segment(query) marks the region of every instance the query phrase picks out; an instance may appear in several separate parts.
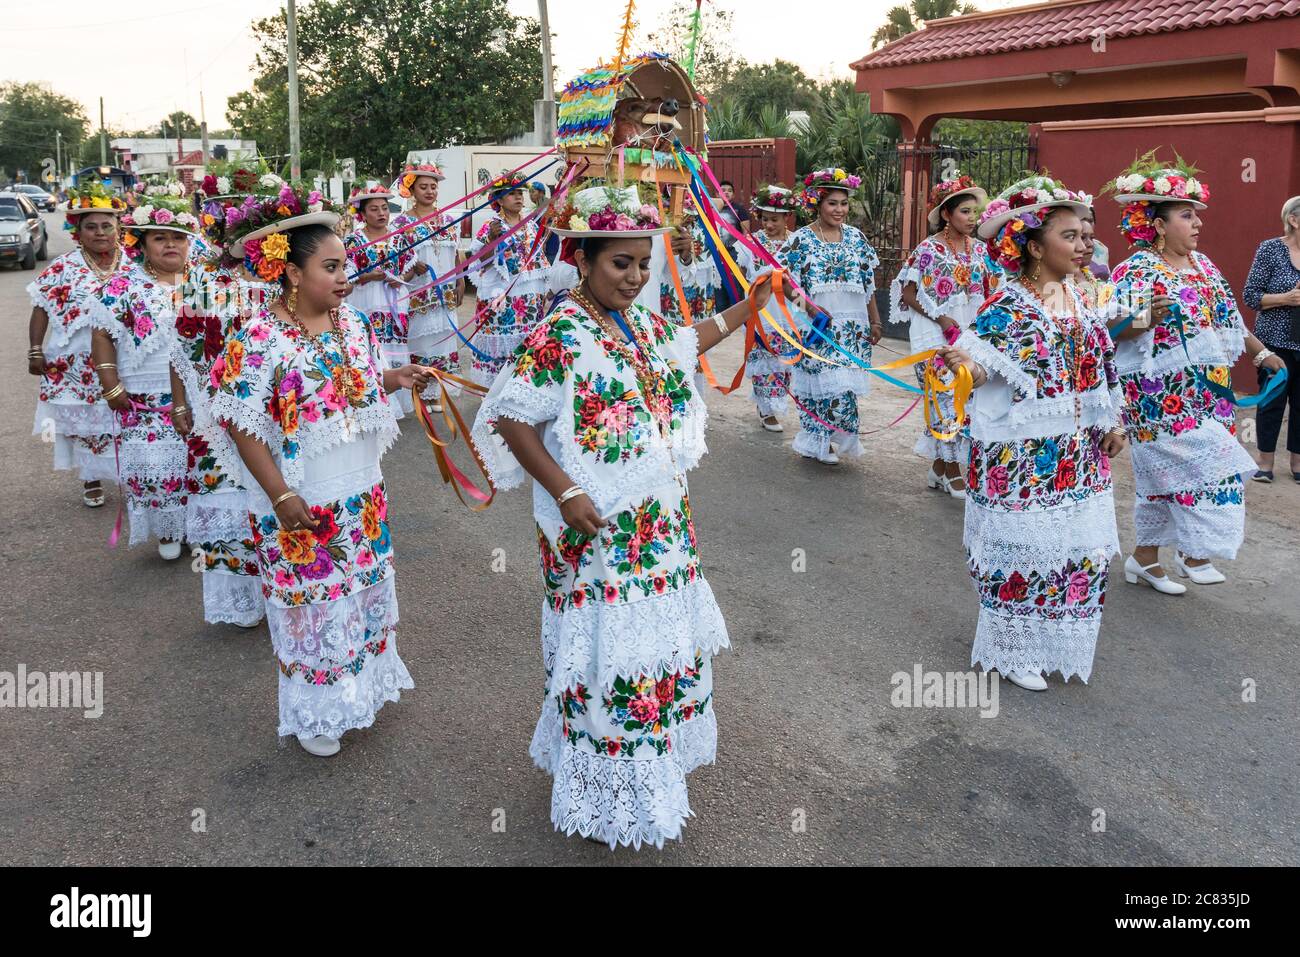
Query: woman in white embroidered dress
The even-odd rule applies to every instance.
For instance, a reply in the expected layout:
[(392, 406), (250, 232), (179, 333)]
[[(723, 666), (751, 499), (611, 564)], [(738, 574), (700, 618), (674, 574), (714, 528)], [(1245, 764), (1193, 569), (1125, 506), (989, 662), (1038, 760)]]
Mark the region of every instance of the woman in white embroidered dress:
[(116, 473), (112, 442), (115, 415), (104, 400), (91, 358), (91, 308), (100, 287), (119, 268), (121, 257), (119, 218), (126, 210), (125, 202), (97, 183), (85, 189), (70, 191), (66, 220), (77, 248), (52, 262), (26, 289), (33, 305), (29, 326), (28, 371), (41, 378), (33, 434), (53, 438), (55, 470), (77, 469), (83, 482), (83, 504), (93, 508), (104, 505), (103, 479), (115, 480)]
[[(463, 299), (466, 281), (463, 275), (448, 283), (421, 289), (436, 278), (452, 271), (463, 258), (457, 248), (457, 232), (447, 213), (437, 215), (439, 184), (446, 177), (435, 164), (420, 164), (407, 167), (398, 183), (398, 194), (414, 201), (410, 210), (394, 218), (391, 228), (404, 230), (402, 235), (415, 259), (425, 270), (412, 278), (413, 291), (405, 306), (409, 316), (408, 339), (412, 364), (459, 374), (459, 360), (456, 311)], [(435, 384), (429, 396), (432, 411), (440, 413), (439, 390)]]
[[(349, 255), (353, 288), (348, 297), (348, 304), (363, 314), (371, 324), (383, 350), (387, 369), (401, 368), (410, 363), (408, 302), (404, 297), (407, 282), (418, 277), (422, 283), (428, 268), (412, 256), (405, 234), (391, 235), (389, 202), (394, 194), (382, 185), (355, 191), (350, 200), (358, 226), (346, 238), (345, 245)], [(394, 398), (394, 414), (399, 417), (412, 410), (410, 395), (402, 394)]]
[(1117, 360), (1124, 392), (1136, 491), (1135, 509), (1136, 547), (1124, 565), (1128, 583), (1145, 582), (1164, 594), (1182, 594), (1187, 587), (1168, 578), (1158, 559), (1160, 546), (1175, 546), (1174, 567), (1182, 577), (1203, 585), (1225, 582), (1226, 576), (1211, 563), (1214, 557), (1234, 558), (1245, 536), (1244, 477), (1254, 474), (1255, 462), (1236, 437), (1236, 411), (1229, 388), (1231, 366), (1246, 351), (1263, 369), (1280, 370), (1285, 364), (1247, 330), (1227, 282), (1212, 261), (1197, 250), (1201, 222), (1197, 211), (1205, 208), (1209, 190), (1188, 166), (1165, 167), (1149, 153), (1113, 183), (1115, 198), (1126, 205), (1120, 228), (1138, 251), (1111, 272), (1116, 287), (1114, 323), (1149, 312), (1154, 320), (1132, 325), (1117, 333)]
[(227, 428), (239, 451), (279, 678), (279, 735), (295, 735), (304, 749), (318, 757), (336, 754), (345, 731), (371, 726), (380, 707), (414, 685), (395, 645), (398, 616), (387, 501), (379, 458), (399, 433), (387, 392), (427, 384), (427, 371), (410, 365), (389, 370), (374, 330), (357, 311), (343, 304), (348, 287), (346, 251), (329, 227), (337, 215), (323, 209), (295, 215), (237, 236), (229, 252), (251, 259), (280, 255), (284, 240), (283, 297), (259, 310), (228, 343), (212, 367), (212, 414)]
[[(580, 190), (557, 220), (557, 232), (566, 237), (563, 255), (576, 263), (582, 281), (526, 340), (494, 384), (477, 417), (473, 434), (497, 488), (511, 488), (531, 474), (543, 581), (542, 652), (547, 679), (545, 700), (530, 750), (535, 763), (553, 776), (551, 819), (557, 829), (613, 846), (679, 839), (689, 808), (686, 773), (714, 760), (716, 741), (710, 658), (728, 644), (725, 623), (700, 568), (685, 474), (704, 453), (705, 406), (692, 384), (696, 357), (743, 323), (751, 308), (745, 302), (693, 326), (679, 326), (634, 304), (649, 276), (652, 238), (664, 232), (656, 211), (644, 216), (634, 188)], [(761, 309), (770, 289), (765, 282), (752, 294)]]
[(872, 350), (883, 334), (875, 300), (875, 273), (880, 258), (859, 229), (847, 223), (851, 195), (862, 181), (840, 169), (823, 169), (806, 176), (800, 198), (814, 213), (814, 222), (797, 230), (783, 248), (779, 258), (797, 284), (826, 314), (812, 321), (823, 335), (807, 329), (803, 338), (809, 351), (833, 360), (829, 363), (804, 355), (793, 367), (790, 392), (798, 400), (801, 429), (792, 442), (792, 450), (806, 458), (814, 458), (826, 464), (838, 464), (840, 453), (857, 456), (864, 452), (858, 433), (858, 397), (868, 394), (871, 376), (845, 353), (870, 366)]
[(186, 525), (186, 444), (173, 425), (172, 414), (186, 414), (184, 406), (173, 408), (170, 363), (175, 342), (177, 313), (189, 269), (189, 245), (198, 222), (184, 201), (157, 195), (123, 216), (128, 253), (134, 261), (105, 282), (93, 307), (92, 355), (105, 399), (118, 418), (117, 449), (121, 485), (130, 522), (130, 546), (157, 538), (159, 554), (168, 561), (179, 558)]
[(990, 243), (1008, 280), (979, 311), (974, 326), (941, 353), (949, 368), (966, 365), (976, 386), (970, 410), (972, 444), (968, 476), (964, 540), (980, 608), (971, 660), (1029, 690), (1046, 690), (1045, 672), (1089, 679), (1101, 620), (1109, 565), (1118, 548), (1109, 462), (1126, 444), (1112, 346), (1104, 323), (1086, 309), (1069, 278), (1084, 257), (1079, 213), (1087, 208), (1084, 198), (1047, 178), (1035, 177), (1012, 186), (986, 209), (978, 234)]
[[(974, 236), (980, 213), (988, 195), (966, 175), (939, 182), (931, 191), (928, 224), (934, 232), (915, 248), (891, 285), (891, 321), (909, 324), (910, 349), (913, 353), (941, 347), (973, 323), (976, 313), (997, 285), (997, 275), (989, 262), (986, 244)], [(928, 488), (942, 489), (955, 498), (965, 498), (965, 472), (970, 440), (961, 433), (950, 439), (938, 439), (924, 424), (914, 451), (932, 462), (926, 481)], [(934, 428), (942, 434), (959, 433), (964, 424), (955, 421), (952, 392), (938, 394), (940, 418)], [(927, 362), (914, 365), (918, 383), (924, 383)], [(951, 382), (951, 371), (944, 369), (938, 371), (943, 382)]]
[[(778, 417), (786, 411), (792, 367), (793, 349), (783, 337), (767, 326), (762, 326), (768, 342), (775, 351), (770, 350), (759, 339), (747, 357), (753, 398), (764, 429), (773, 432), (784, 432)], [(758, 244), (772, 257), (777, 257), (790, 236), (789, 221), (799, 208), (798, 200), (790, 190), (777, 185), (761, 185), (754, 195), (754, 209), (758, 211), (761, 229), (748, 235), (750, 240)], [(738, 244), (737, 262), (751, 282), (760, 274), (771, 271), (770, 264), (756, 256), (749, 247)]]
[(537, 222), (531, 220), (510, 238), (497, 242), (523, 219), (525, 180), (504, 176), (495, 180), (489, 193), (494, 215), (478, 229), (470, 250), (472, 256), (490, 244), (497, 244), (471, 271), (477, 295), (470, 378), (483, 385), (489, 385), (517, 347), (543, 316), (551, 278), (551, 270), (538, 236)]

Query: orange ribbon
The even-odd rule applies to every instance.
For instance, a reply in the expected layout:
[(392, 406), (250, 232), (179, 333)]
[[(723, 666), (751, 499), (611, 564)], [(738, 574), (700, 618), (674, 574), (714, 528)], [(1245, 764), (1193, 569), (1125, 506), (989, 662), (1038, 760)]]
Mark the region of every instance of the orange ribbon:
[[(411, 390), (415, 412), (431, 444), (440, 474), (444, 482), (451, 485), (462, 503), (473, 512), (483, 511), (492, 503), (496, 492), (481, 456), (472, 441), (469, 430), (447, 387), (450, 382), (480, 396), (486, 396), (488, 388), (465, 378), (430, 367), (426, 367), (440, 385), (442, 413), (449, 432), (446, 441), (439, 435), (432, 416), (419, 389), (413, 385)], [(459, 436), (463, 436), (477, 467), (490, 491), (484, 492), (450, 459), (449, 450)], [(478, 503), (472, 505), (466, 496)]]

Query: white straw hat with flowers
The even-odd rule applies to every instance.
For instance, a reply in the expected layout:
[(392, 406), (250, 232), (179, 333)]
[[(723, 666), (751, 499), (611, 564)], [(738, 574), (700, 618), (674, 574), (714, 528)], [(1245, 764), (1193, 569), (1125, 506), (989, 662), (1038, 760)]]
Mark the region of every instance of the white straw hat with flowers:
[(1130, 167), (1106, 187), (1116, 201), (1123, 205), (1139, 202), (1159, 203), (1174, 202), (1188, 203), (1198, 209), (1206, 208), (1209, 197), (1209, 187), (1196, 177), (1200, 171), (1176, 154), (1172, 165), (1157, 160), (1156, 151), (1152, 150), (1136, 159)]
[(127, 206), (124, 199), (96, 180), (68, 190), (66, 215), (70, 222), (77, 219), (82, 215), (90, 213), (100, 213), (121, 216), (127, 212)]
[(1092, 196), (1068, 189), (1063, 183), (1047, 176), (1031, 175), (1009, 186), (985, 207), (977, 231), (978, 238), (986, 241), (992, 238), (1011, 221), (1029, 215), (1036, 215), (1046, 210), (1059, 207), (1069, 208), (1081, 217), (1092, 208)]
[(763, 184), (758, 187), (753, 197), (754, 208), (765, 211), (779, 213), (795, 213), (800, 207), (799, 200), (793, 191), (782, 186), (770, 184)]
[[(280, 235), (289, 230), (308, 225), (336, 226), (340, 216), (317, 191), (285, 184), (275, 196), (246, 196), (242, 203), (226, 209), (226, 266), (242, 262), (249, 271), (264, 281), (278, 279), (283, 270), (287, 255), (287, 238)], [(280, 237), (268, 245), (267, 240), (274, 236)]]
[(409, 199), (416, 180), (421, 177), (427, 177), (439, 182), (445, 180), (446, 176), (436, 164), (428, 163), (420, 164), (407, 164), (402, 173), (394, 184), (393, 189), (403, 198)]
[(927, 222), (931, 228), (938, 229), (942, 223), (941, 211), (944, 205), (960, 196), (972, 196), (981, 207), (988, 203), (987, 192), (975, 183), (971, 177), (964, 174), (941, 180), (932, 187), (929, 198), (929, 211), (927, 215)]
[(170, 231), (192, 236), (198, 232), (199, 224), (198, 220), (191, 210), (189, 203), (172, 195), (164, 193), (147, 197), (145, 202), (141, 203), (123, 215), (122, 224), (126, 229), (136, 232), (152, 230)]
[(578, 239), (592, 237), (629, 238), (651, 237), (669, 232), (674, 227), (664, 224), (656, 207), (642, 196), (639, 188), (636, 184), (621, 187), (593, 186), (579, 189), (571, 193), (569, 201), (551, 226), (552, 231), (561, 237)]

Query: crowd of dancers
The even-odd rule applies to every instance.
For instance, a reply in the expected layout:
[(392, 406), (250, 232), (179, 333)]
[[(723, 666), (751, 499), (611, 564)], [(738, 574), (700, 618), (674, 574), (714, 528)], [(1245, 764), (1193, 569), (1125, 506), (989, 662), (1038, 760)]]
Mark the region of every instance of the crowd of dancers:
[[(440, 169), (417, 163), (392, 185), (357, 190), (345, 217), (318, 193), (258, 170), (205, 178), (191, 203), (164, 187), (131, 208), (98, 183), (72, 192), (66, 216), (77, 246), (32, 282), (29, 369), (40, 381), (35, 431), (55, 430), (55, 466), (78, 471), (87, 507), (104, 505), (103, 481), (119, 485), (133, 546), (155, 540), (162, 559), (177, 559), (185, 542), (202, 559), (204, 620), (249, 629), (266, 618), (279, 674), (279, 733), (315, 756), (335, 755), (345, 732), (366, 726), (414, 680), (398, 655), (394, 548), (381, 460), (417, 400), (436, 413), (456, 380), (485, 392), (472, 432), (476, 454), (498, 491), (531, 479), (543, 588), (541, 643), (547, 691), (529, 753), (551, 776), (554, 826), (611, 845), (664, 844), (691, 815), (685, 775), (716, 755), (712, 657), (729, 644), (725, 620), (702, 572), (686, 476), (706, 451), (699, 357), (769, 306), (779, 277), (801, 319), (792, 336), (765, 323), (747, 357), (757, 415), (770, 432), (793, 402), (800, 422), (792, 451), (829, 466), (863, 452), (858, 405), (882, 328), (875, 295), (880, 257), (848, 218), (859, 178), (842, 169), (815, 170), (794, 188), (766, 185), (753, 197), (759, 223), (733, 246), (747, 291), (719, 299), (740, 277), (723, 276), (710, 241), (719, 214), (686, 201), (675, 218), (654, 186), (586, 182), (535, 197), (547, 215), (526, 214), (525, 180), (509, 174), (489, 185), (492, 213), (463, 252), (439, 203)], [(1044, 176), (1029, 176), (992, 198), (967, 176), (940, 182), (930, 195), (930, 235), (911, 252), (889, 289), (892, 318), (908, 325), (918, 381), (935, 404), (916, 444), (930, 487), (965, 501), (964, 543), (979, 608), (971, 660), (1027, 689), (1045, 690), (1047, 674), (1089, 680), (1112, 559), (1120, 552), (1110, 462), (1128, 446), (1136, 483), (1134, 547), (1123, 574), (1170, 596), (1187, 591), (1159, 561), (1166, 546), (1179, 577), (1201, 585), (1225, 580), (1212, 559), (1235, 557), (1244, 535), (1244, 480), (1256, 467), (1237, 439), (1228, 370), (1244, 352), (1269, 374), (1284, 364), (1246, 329), (1227, 282), (1196, 246), (1209, 190), (1188, 168), (1146, 156), (1110, 183), (1133, 255), (1100, 277), (1092, 261), (1092, 198)], [(477, 291), (473, 320), (457, 322), (468, 279)]]

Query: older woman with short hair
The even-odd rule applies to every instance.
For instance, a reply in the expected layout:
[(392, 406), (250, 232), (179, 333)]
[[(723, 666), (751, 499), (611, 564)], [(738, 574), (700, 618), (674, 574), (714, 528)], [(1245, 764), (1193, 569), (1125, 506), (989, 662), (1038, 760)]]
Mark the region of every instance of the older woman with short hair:
[[(1276, 447), (1284, 414), (1290, 404), (1287, 445), (1293, 479), (1300, 484), (1300, 196), (1293, 196), (1282, 205), (1283, 236), (1266, 239), (1257, 249), (1242, 295), (1244, 303), (1257, 311), (1254, 333), (1257, 338), (1283, 361), (1288, 371), (1288, 388), (1258, 410), (1256, 419), (1260, 469), (1254, 477), (1257, 482), (1272, 482)], [(1267, 372), (1259, 372), (1260, 389), (1264, 388)]]

